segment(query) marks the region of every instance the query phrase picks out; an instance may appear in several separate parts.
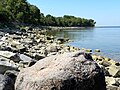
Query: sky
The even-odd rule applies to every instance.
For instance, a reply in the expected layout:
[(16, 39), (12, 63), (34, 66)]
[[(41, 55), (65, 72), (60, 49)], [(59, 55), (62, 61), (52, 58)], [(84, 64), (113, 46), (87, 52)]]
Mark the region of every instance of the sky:
[(78, 17), (80, 17), (90, 19), (94, 19), (96, 22), (96, 26), (120, 26), (120, 0), (27, 0), (30, 4), (35, 5), (39, 8), (41, 12), (45, 14), (45, 15), (50, 14), (54, 16), (55, 16), (72, 15)]

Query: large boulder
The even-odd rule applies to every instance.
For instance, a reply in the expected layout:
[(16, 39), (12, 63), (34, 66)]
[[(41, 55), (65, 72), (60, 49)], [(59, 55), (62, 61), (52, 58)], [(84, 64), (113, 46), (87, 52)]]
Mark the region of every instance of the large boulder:
[(9, 77), (5, 75), (1, 75), (0, 73), (0, 90), (14, 90), (14, 84), (13, 80)]
[(54, 55), (49, 57), (47, 57), (39, 61), (34, 65), (25, 69), (21, 70), (17, 77), (15, 85), (15, 89), (18, 90), (106, 90), (105, 78), (103, 72), (99, 67), (92, 59), (92, 58), (89, 54), (82, 52), (84, 51), (80, 51), (78, 52), (66, 53), (58, 55)]

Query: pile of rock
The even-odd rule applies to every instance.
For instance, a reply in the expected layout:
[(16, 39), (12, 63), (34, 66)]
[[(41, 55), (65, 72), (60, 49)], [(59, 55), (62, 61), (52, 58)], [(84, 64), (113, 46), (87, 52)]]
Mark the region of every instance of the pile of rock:
[[(54, 38), (56, 37), (46, 35), (45, 30), (35, 29), (31, 28), (27, 28), (25, 29), (21, 29), (21, 32), (16, 32), (12, 33), (12, 32), (0, 34), (0, 90), (14, 90), (14, 84), (16, 85), (15, 89), (18, 90), (106, 90), (106, 85), (107, 83), (107, 90), (120, 90), (120, 63), (112, 60), (108, 58), (105, 58), (100, 56), (92, 55), (92, 58), (90, 54), (93, 50), (89, 49), (82, 51), (78, 48), (64, 44), (64, 42), (69, 42), (69, 39), (65, 38)], [(95, 52), (100, 52), (100, 50), (96, 48)], [(105, 85), (105, 81), (106, 79), (106, 84)], [(80, 52), (75, 52), (78, 51)], [(17, 81), (16, 79), (17, 76)]]
[[(38, 61), (44, 58), (49, 56), (54, 55), (60, 54), (66, 52), (70, 52), (79, 50), (79, 49), (68, 45), (64, 45), (63, 43), (69, 41), (69, 39), (59, 38), (54, 38), (56, 37), (46, 35), (45, 32), (47, 30), (41, 31), (40, 29), (26, 28), (27, 29), (23, 29), (19, 32), (12, 32), (12, 31), (8, 33), (9, 32), (4, 32), (0, 33), (0, 72), (1, 76), (4, 75), (6, 81), (6, 75), (12, 78), (12, 79), (14, 83), (16, 78), (19, 71), (20, 71), (24, 68), (29, 67), (33, 65)], [(0, 79), (0, 83), (1, 82), (4, 80)], [(10, 90), (8, 89), (0, 89), (3, 90)], [(7, 79), (8, 81), (9, 83), (9, 79)], [(12, 88), (11, 90), (13, 90)]]
[(120, 63), (118, 62), (116, 62), (108, 58), (106, 58), (101, 56), (93, 55), (92, 57), (97, 63), (104, 71), (106, 82), (107, 86), (107, 90), (120, 90)]
[[(30, 28), (25, 28), (27, 29), (22, 29), (20, 33), (18, 34), (14, 32), (15, 33), (6, 33), (5, 35), (5, 33), (1, 35), (0, 42), (0, 56), (3, 61), (3, 57), (4, 58), (4, 62), (6, 61), (8, 64), (10, 60), (12, 63), (21, 67), (21, 66), (24, 67), (29, 66), (28, 64), (32, 63), (51, 55), (54, 55), (66, 52), (76, 51), (80, 49), (67, 45), (65, 45), (62, 43), (69, 41), (69, 39), (60, 38), (56, 38), (52, 36), (45, 35), (45, 33), (43, 31)], [(22, 64), (24, 65), (21, 65)]]

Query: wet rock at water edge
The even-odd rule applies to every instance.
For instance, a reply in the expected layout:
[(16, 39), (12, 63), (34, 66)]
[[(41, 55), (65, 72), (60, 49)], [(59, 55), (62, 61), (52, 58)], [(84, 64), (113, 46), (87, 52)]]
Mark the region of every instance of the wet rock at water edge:
[(112, 65), (109, 61), (103, 60), (101, 63), (101, 65), (105, 66), (103, 67), (107, 67), (111, 65)]
[(101, 52), (100, 49), (95, 49), (94, 52)]
[(84, 51), (88, 52), (92, 52), (92, 49), (87, 49)]
[(69, 41), (69, 39), (67, 38), (57, 38), (58, 39), (56, 41), (60, 44), (62, 44)]

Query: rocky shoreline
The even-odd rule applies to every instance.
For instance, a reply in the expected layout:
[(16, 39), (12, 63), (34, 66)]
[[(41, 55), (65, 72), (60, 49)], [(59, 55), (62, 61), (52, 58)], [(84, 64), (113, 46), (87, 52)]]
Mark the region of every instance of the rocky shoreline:
[(48, 28), (52, 30), (56, 30), (54, 31), (59, 30), (72, 30), (70, 29), (74, 30), (77, 30), (89, 28), (95, 28), (93, 27), (58, 27), (50, 26), (46, 26), (42, 28)]
[[(72, 46), (66, 45), (63, 43), (71, 41), (67, 38), (57, 38), (53, 36), (49, 36), (44, 33), (49, 30), (47, 30), (43, 28), (31, 28), (27, 27), (16, 32), (8, 31), (10, 32), (3, 32), (4, 30), (0, 32), (0, 90), (120, 90), (120, 63), (104, 57), (91, 54), (90, 51), (92, 50), (85, 49), (83, 50)], [(78, 84), (78, 88), (75, 88), (75, 86), (71, 87), (69, 86), (75, 85), (75, 82), (77, 86)], [(80, 87), (86, 84), (84, 83), (89, 84), (84, 87)], [(98, 52), (101, 50), (95, 50)], [(82, 62), (77, 64), (76, 65), (77, 62)], [(105, 75), (105, 79), (103, 76), (101, 75)], [(105, 80), (106, 84), (105, 86), (104, 82)], [(103, 85), (102, 88), (101, 87), (100, 89), (101, 85)], [(79, 69), (77, 68), (82, 67)], [(99, 66), (100, 68), (97, 67)], [(69, 73), (72, 72), (74, 73)], [(42, 82), (44, 83), (39, 83)], [(96, 82), (97, 84), (94, 83)], [(10, 83), (12, 84), (7, 84)], [(15, 83), (15, 88), (14, 86)]]

